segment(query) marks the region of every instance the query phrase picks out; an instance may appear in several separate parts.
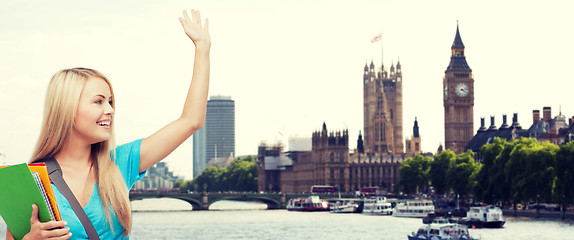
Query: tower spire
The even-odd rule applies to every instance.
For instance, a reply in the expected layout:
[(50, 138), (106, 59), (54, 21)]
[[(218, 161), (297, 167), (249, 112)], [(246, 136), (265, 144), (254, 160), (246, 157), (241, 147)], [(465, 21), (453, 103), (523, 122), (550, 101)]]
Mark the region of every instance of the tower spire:
[(457, 28), (455, 38), (453, 43), (452, 48), (463, 48), (465, 47), (462, 41), (459, 30), (459, 24), (457, 19)]

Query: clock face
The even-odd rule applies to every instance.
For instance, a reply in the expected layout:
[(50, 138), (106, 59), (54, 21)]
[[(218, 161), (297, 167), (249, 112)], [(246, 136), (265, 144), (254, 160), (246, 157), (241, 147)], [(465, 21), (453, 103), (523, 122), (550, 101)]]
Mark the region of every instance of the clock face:
[(464, 83), (461, 83), (457, 84), (455, 89), (456, 93), (459, 97), (464, 97), (468, 95), (469, 91), (469, 86)]
[(444, 96), (446, 97), (448, 94), (448, 85), (445, 85), (444, 88)]

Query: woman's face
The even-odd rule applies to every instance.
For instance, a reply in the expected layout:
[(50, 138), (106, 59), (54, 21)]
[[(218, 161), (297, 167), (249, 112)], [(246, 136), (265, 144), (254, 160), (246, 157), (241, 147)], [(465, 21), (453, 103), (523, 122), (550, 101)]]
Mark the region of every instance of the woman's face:
[(113, 100), (109, 86), (104, 80), (98, 77), (90, 77), (83, 88), (77, 110), (76, 116), (74, 120), (75, 125), (74, 130), (75, 140), (84, 141), (89, 144), (93, 144), (107, 140), (110, 138), (110, 129), (114, 112), (111, 104)]

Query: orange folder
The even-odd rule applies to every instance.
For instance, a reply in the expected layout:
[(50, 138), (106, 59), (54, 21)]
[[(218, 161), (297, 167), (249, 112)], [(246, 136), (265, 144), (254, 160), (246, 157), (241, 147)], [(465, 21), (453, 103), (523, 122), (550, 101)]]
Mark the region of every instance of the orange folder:
[(39, 174), (42, 184), (43, 185), (50, 204), (52, 208), (56, 221), (62, 221), (61, 217), (55, 197), (51, 184), (51, 183), (47, 169), (44, 163), (36, 163), (32, 164), (28, 164), (29, 167), (32, 172), (36, 172)]

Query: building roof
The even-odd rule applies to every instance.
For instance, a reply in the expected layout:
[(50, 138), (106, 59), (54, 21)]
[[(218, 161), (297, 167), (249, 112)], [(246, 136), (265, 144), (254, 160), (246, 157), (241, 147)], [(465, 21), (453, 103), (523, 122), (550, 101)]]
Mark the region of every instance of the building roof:
[[(527, 137), (539, 139), (547, 139), (557, 135), (568, 138), (564, 141), (570, 141), (572, 135), (568, 135), (574, 132), (574, 124), (569, 124), (565, 121), (566, 117), (561, 114), (552, 119), (548, 122), (542, 119), (535, 122), (527, 130), (523, 129), (518, 122), (518, 117), (515, 112), (512, 125), (508, 127), (501, 126), (500, 129), (496, 129), (494, 122), (494, 117), (491, 117), (491, 126), (487, 131), (484, 125), (484, 118), (481, 119), (481, 126), (474, 137), (471, 140), (465, 149), (474, 151), (475, 153), (479, 153), (483, 145), (490, 143), (497, 137), (505, 139), (508, 141), (522, 137)], [(503, 125), (507, 125), (505, 120)], [(553, 133), (550, 131), (557, 131)]]
[(504, 139), (508, 141), (518, 138), (522, 136), (529, 137), (528, 130), (523, 130), (518, 122), (517, 114), (515, 112), (513, 119), (513, 123), (509, 128), (506, 122), (506, 115), (503, 116), (503, 125), (498, 130), (494, 122), (494, 116), (491, 117), (491, 125), (488, 130), (483, 130), (487, 128), (485, 128), (484, 123), (484, 119), (481, 119), (481, 126), (477, 132), (477, 133), (471, 140), (467, 146), (465, 150), (471, 150), (476, 153), (479, 153), (483, 145), (490, 143), (497, 137)]
[(458, 57), (452, 56), (448, 67), (446, 71), (453, 70), (471, 70), (465, 58), (466, 57)]
[(463, 43), (459, 32), (459, 27), (457, 22), (457, 29), (455, 38), (453, 43), (452, 48), (463, 48), (465, 47)]

